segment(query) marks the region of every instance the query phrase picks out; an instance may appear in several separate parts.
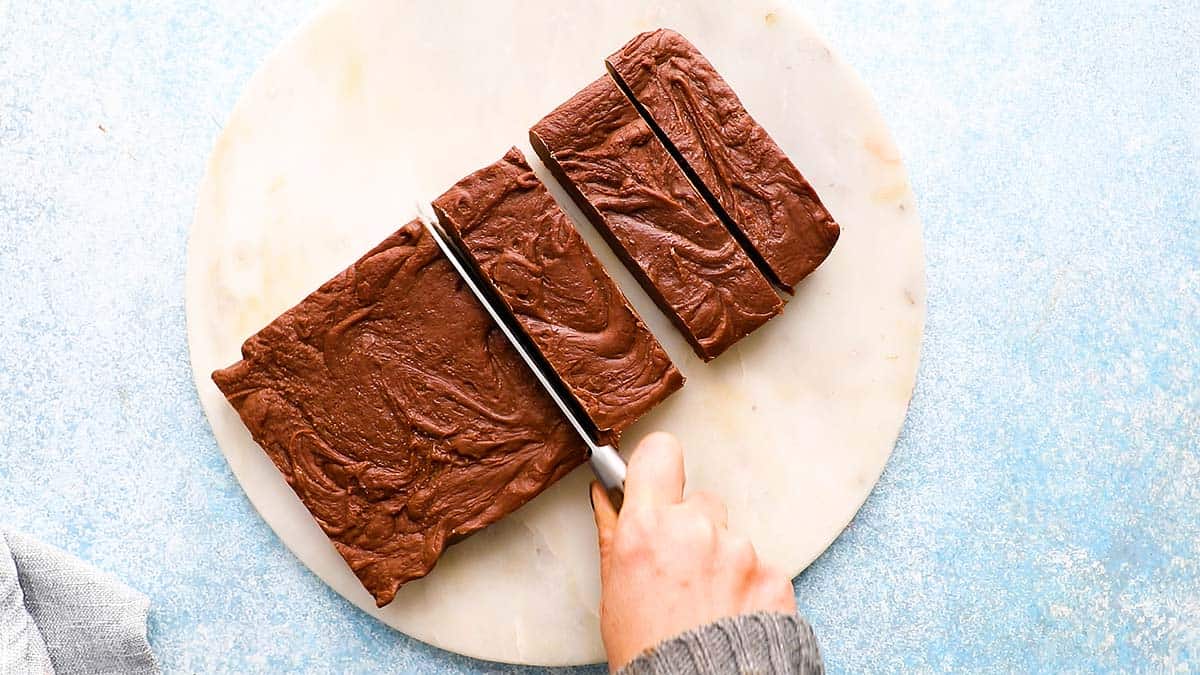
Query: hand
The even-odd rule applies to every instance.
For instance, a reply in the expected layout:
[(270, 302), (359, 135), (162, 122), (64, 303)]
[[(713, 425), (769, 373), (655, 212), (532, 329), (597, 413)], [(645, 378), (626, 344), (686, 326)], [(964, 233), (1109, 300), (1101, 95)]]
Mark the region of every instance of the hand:
[(655, 432), (640, 443), (630, 460), (623, 507), (618, 515), (603, 488), (597, 482), (590, 486), (600, 547), (602, 595), (600, 611), (601, 631), (611, 670), (615, 672), (645, 650), (666, 639), (724, 617), (759, 611), (794, 612), (796, 604), (788, 575), (761, 564), (750, 541), (726, 530), (727, 512), (721, 499), (703, 491), (682, 499), (685, 478), (682, 450), (672, 435)]

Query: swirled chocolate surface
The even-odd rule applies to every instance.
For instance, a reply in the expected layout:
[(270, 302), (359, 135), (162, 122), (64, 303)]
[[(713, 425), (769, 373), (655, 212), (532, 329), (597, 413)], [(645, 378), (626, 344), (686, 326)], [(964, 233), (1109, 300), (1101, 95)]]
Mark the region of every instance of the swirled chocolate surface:
[(734, 226), (738, 227), (775, 282), (789, 290), (821, 264), (836, 243), (840, 230), (820, 198), (771, 137), (747, 112), (734, 92), (704, 56), (682, 36), (671, 30), (662, 29), (640, 34), (605, 60), (610, 70), (666, 138)]
[(408, 224), (243, 344), (243, 360), (212, 375), (215, 382), (380, 607), (391, 601), (400, 585), (429, 573), (445, 547), (513, 511), (586, 459), (585, 448), (521, 360), (457, 276), (417, 221)]
[(648, 330), (594, 254), (530, 168), (520, 151), (513, 147), (502, 159), (467, 176), (432, 203), (443, 226), (461, 243), (522, 328), (591, 419), (601, 436), (609, 440), (682, 385), (684, 380), (652, 333)]
[(557, 108), (529, 131), (532, 146), (595, 226), (604, 235), (650, 295), (679, 328), (702, 359), (710, 360), (782, 310), (782, 303), (768, 283), (614, 82), (604, 75)]

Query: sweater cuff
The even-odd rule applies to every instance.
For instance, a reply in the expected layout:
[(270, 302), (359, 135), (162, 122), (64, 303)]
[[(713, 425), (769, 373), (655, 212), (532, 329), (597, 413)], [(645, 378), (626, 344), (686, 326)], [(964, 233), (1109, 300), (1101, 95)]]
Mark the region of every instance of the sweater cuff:
[(650, 675), (718, 673), (820, 674), (824, 671), (815, 636), (807, 621), (795, 614), (759, 612), (726, 618), (685, 632), (667, 640), (644, 652), (618, 671), (618, 675)]

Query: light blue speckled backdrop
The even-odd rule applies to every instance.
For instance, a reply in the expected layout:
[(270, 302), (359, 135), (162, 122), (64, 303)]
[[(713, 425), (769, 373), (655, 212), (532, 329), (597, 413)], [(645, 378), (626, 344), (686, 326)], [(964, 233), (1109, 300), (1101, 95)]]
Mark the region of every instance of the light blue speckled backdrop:
[[(846, 533), (795, 584), (800, 606), (816, 626), (831, 670), (1157, 670), (1200, 666), (1200, 49), (1200, 8), (1195, 1), (919, 2), (812, 2), (807, 13), (871, 85), (904, 153), (925, 225), (929, 291), (927, 332), (917, 390), (903, 435), (881, 482)], [(215, 445), (191, 384), (184, 334), (183, 278), (187, 229), (208, 151), (244, 83), (267, 52), (312, 11), (310, 0), (130, 2), (0, 0), (0, 518), (123, 577), (152, 598), (151, 641), (167, 671), (473, 671), (502, 669), (424, 646), (366, 618), (301, 567), (252, 509)]]

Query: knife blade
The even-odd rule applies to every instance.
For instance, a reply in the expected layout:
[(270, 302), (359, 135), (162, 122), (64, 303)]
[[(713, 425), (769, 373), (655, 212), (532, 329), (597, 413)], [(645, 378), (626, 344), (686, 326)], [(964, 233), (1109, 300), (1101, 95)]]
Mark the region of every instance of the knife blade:
[(453, 240), (442, 229), (436, 218), (423, 205), (418, 205), (419, 217), (428, 232), (451, 265), (516, 351), (588, 449), (591, 468), (599, 481), (615, 500), (614, 504), (619, 507), (623, 492), (627, 466), (613, 445), (599, 443), (588, 430), (590, 423), (584, 423), (579, 412), (568, 401), (568, 393), (562, 389), (557, 375), (547, 371), (548, 367), (531, 353), (530, 348), (518, 336), (519, 329), (512, 318), (499, 311), (492, 299), (483, 291), (483, 282), (471, 268)]

